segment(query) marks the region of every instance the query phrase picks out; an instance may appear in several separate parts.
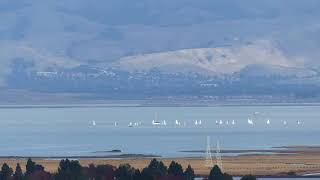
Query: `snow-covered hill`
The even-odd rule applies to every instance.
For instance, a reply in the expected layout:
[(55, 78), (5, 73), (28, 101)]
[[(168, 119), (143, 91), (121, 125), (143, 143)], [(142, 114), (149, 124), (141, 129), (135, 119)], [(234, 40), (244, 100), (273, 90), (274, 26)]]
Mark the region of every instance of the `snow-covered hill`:
[[(156, 68), (162, 71), (177, 72), (195, 72), (205, 74), (230, 74), (241, 71), (243, 69), (251, 65), (264, 65), (270, 68), (261, 68), (263, 66), (259, 66), (259, 73), (262, 74), (268, 74), (273, 73), (277, 74), (281, 71), (283, 72), (287, 70), (289, 74), (294, 73), (293, 69), (304, 65), (299, 59), (292, 59), (287, 57), (269, 41), (260, 41), (255, 43), (234, 47), (209, 48), (187, 49), (182, 50), (158, 53), (148, 54), (136, 56), (131, 56), (120, 59), (120, 61), (114, 64), (116, 66), (120, 68), (131, 72), (136, 71), (149, 71)], [(281, 70), (272, 68), (269, 67), (281, 67)], [(286, 73), (279, 73), (284, 75)], [(265, 72), (260, 72), (261, 71), (267, 71)]]
[[(141, 0), (137, 1), (123, 0), (70, 0), (66, 1), (58, 0), (21, 0), (17, 1), (9, 0), (0, 0), (0, 86), (12, 69), (12, 63), (17, 59), (23, 60), (32, 65), (32, 70), (45, 71), (53, 67), (59, 67), (66, 68), (81, 65), (92, 65), (109, 64), (121, 59), (118, 65), (122, 68), (130, 70), (143, 70), (158, 67), (165, 71), (171, 71), (217, 73), (230, 73), (238, 71), (250, 64), (258, 64), (262, 63), (284, 67), (299, 67), (302, 61), (303, 66), (317, 67), (319, 64), (320, 20), (319, 0), (311, 0), (307, 2), (299, 0), (277, 0), (259, 1), (225, 0), (221, 1), (205, 0), (198, 1), (190, 0)], [(252, 46), (247, 42), (255, 42)], [(260, 43), (266, 39), (267, 43)]]

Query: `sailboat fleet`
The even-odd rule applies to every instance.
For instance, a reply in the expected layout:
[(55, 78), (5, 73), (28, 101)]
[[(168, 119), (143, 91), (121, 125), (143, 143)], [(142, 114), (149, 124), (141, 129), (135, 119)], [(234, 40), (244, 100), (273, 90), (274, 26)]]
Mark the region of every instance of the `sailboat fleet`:
[[(208, 126), (203, 126), (203, 121), (201, 120), (194, 120), (191, 124), (190, 121), (183, 121), (177, 120), (177, 119), (172, 122), (164, 120), (158, 120), (158, 115), (156, 112), (153, 120), (152, 120), (150, 125), (148, 125), (148, 123), (144, 124), (141, 122), (136, 122), (130, 121), (127, 126), (128, 127), (132, 128), (133, 127), (147, 126), (147, 127), (151, 125), (151, 127), (168, 127), (166, 126), (175, 127), (206, 127)], [(258, 113), (260, 112), (255, 112), (253, 117), (248, 118), (247, 121), (247, 125), (252, 126), (256, 126), (254, 125), (258, 124), (262, 125), (263, 120), (261, 118), (257, 120), (256, 115), (260, 114)], [(215, 121), (216, 126), (226, 126), (224, 127), (230, 126), (234, 126), (237, 124), (235, 120), (224, 120), (220, 119)], [(271, 127), (272, 123), (270, 119), (265, 119), (264, 124)], [(96, 127), (97, 125), (96, 121), (92, 120), (91, 123), (90, 127)], [(295, 122), (296, 126), (302, 126), (302, 121), (298, 120)], [(282, 124), (283, 126), (287, 126), (289, 125), (288, 121), (284, 120), (283, 119)], [(113, 126), (117, 127), (119, 126), (118, 122), (114, 122)], [(289, 124), (294, 124), (293, 122)]]

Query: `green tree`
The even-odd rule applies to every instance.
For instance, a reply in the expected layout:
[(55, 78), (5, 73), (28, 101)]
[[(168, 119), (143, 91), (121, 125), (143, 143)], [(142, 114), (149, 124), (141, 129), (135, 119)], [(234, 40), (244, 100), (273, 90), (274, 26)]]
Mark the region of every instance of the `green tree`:
[(226, 173), (224, 173), (222, 177), (222, 180), (233, 180), (233, 177), (230, 175)]
[(104, 179), (114, 179), (114, 174), (115, 168), (113, 166), (109, 165), (98, 165), (97, 167), (96, 165), (95, 172), (96, 175), (95, 180)]
[(10, 180), (13, 173), (12, 167), (11, 169), (5, 162), (2, 166), (0, 175), (0, 179), (3, 180)]
[(141, 174), (141, 179), (146, 180), (152, 180), (156, 177), (162, 177), (167, 175), (168, 171), (166, 166), (160, 161), (155, 160), (157, 159), (153, 159), (147, 167), (143, 169), (142, 173)]
[(94, 164), (89, 164), (88, 171), (88, 175), (87, 175), (89, 179), (97, 179), (97, 169)]
[(136, 170), (135, 170), (133, 178), (133, 180), (141, 180), (142, 178), (142, 177), (141, 173), (139, 169), (138, 169)]
[(194, 180), (195, 176), (193, 168), (189, 165), (188, 166), (184, 173), (184, 176), (186, 180)]
[(245, 176), (244, 176), (240, 179), (243, 180), (256, 180), (256, 177), (252, 175), (247, 175)]
[(117, 180), (133, 180), (133, 179), (135, 172), (134, 168), (133, 168), (128, 164), (123, 164), (125, 165), (120, 165), (116, 171), (115, 172), (115, 176)]
[(24, 178), (24, 176), (20, 165), (19, 162), (16, 166), (16, 167), (14, 175), (14, 180), (23, 180)]
[(215, 165), (210, 172), (208, 180), (233, 180), (233, 177), (230, 175), (226, 173), (222, 173), (221, 169), (216, 165)]
[(35, 171), (36, 167), (36, 163), (31, 160), (33, 159), (29, 158), (26, 165), (26, 175), (29, 175)]
[(78, 161), (69, 161), (67, 158), (66, 160), (62, 160), (60, 161), (58, 171), (56, 175), (56, 180), (80, 180), (84, 179), (84, 176), (82, 174), (82, 167)]
[(153, 180), (153, 176), (152, 175), (147, 168), (144, 168), (141, 173), (141, 180)]
[(223, 176), (221, 169), (216, 165), (211, 169), (208, 179), (209, 180), (221, 180)]
[(45, 170), (44, 166), (37, 164), (35, 166), (35, 171), (44, 171)]
[(150, 173), (154, 176), (158, 176), (159, 177), (167, 175), (167, 168), (163, 163), (162, 161), (157, 161), (156, 159), (152, 159), (148, 167), (147, 168)]
[(168, 170), (168, 174), (176, 176), (183, 176), (183, 170), (182, 166), (178, 163), (174, 161), (173, 160), (169, 166)]

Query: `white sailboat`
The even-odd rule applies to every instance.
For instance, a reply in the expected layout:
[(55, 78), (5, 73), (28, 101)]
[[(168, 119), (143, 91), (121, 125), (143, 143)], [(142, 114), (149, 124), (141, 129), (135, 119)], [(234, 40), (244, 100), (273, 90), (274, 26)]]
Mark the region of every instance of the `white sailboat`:
[(157, 126), (161, 125), (161, 123), (157, 121), (153, 120), (152, 123), (153, 126)]
[(283, 123), (286, 127), (287, 124), (287, 121), (283, 121)]
[(153, 121), (152, 122), (153, 127), (154, 126), (158, 126), (161, 125), (161, 122), (158, 121), (158, 115), (159, 114), (155, 113), (155, 117)]
[(216, 121), (216, 125), (219, 125), (219, 121), (217, 119)]
[(96, 125), (96, 123), (93, 119), (92, 124), (92, 126), (95, 127)]
[(254, 125), (253, 119), (252, 121), (249, 117), (248, 120), (249, 121), (247, 121), (249, 125)]
[(133, 127), (133, 123), (131, 121), (128, 125), (128, 127)]
[(199, 125), (198, 124), (198, 121), (197, 120), (194, 122), (195, 126)]
[(202, 125), (202, 121), (200, 119), (198, 123), (200, 125)]
[(232, 120), (232, 125), (235, 125), (235, 120)]
[(175, 120), (175, 125), (180, 126), (182, 124), (177, 120)]
[(164, 119), (162, 125), (165, 126), (167, 125), (167, 123)]
[(267, 125), (270, 125), (271, 123), (269, 119), (267, 121)]
[(221, 119), (219, 122), (220, 125), (223, 125), (223, 121)]

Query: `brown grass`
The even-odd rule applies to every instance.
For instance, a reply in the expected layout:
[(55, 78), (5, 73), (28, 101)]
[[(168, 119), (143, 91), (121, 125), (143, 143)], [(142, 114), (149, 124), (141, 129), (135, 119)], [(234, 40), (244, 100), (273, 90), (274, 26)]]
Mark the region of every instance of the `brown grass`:
[[(279, 175), (287, 173), (291, 171), (299, 173), (305, 173), (320, 172), (320, 152), (315, 152), (311, 153), (294, 154), (278, 155), (251, 155), (231, 157), (222, 157), (223, 166), (223, 170), (233, 175), (243, 175), (247, 174), (260, 175)], [(97, 165), (98, 164), (109, 164), (114, 166), (118, 166), (121, 164), (129, 164), (134, 167), (141, 169), (147, 166), (151, 159), (144, 158), (112, 159), (98, 159), (79, 159), (80, 163), (84, 166), (86, 166), (92, 163)], [(194, 169), (197, 175), (209, 175), (209, 168), (205, 167), (203, 158), (163, 158), (162, 161), (168, 166), (172, 160), (173, 160), (181, 164), (185, 168), (190, 164)], [(49, 159), (33, 159), (38, 163), (44, 166), (47, 171), (54, 172), (58, 169), (59, 160)], [(6, 159), (0, 159), (0, 164), (7, 162), (11, 167), (15, 167), (16, 163), (20, 163), (24, 170), (26, 159), (4, 158)]]

